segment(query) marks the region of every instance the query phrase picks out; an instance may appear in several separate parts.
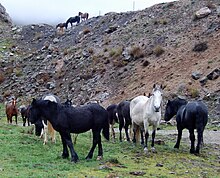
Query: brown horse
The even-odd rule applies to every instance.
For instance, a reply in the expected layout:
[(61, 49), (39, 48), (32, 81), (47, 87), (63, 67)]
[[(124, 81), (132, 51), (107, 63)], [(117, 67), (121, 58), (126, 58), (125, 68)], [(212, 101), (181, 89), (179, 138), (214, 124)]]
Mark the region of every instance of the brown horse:
[(66, 28), (66, 23), (58, 23), (60, 24), (56, 25), (56, 29), (60, 28), (59, 29), (63, 34), (64, 30), (65, 26)]
[(79, 12), (78, 16), (79, 15), (81, 17), (82, 21), (84, 21), (88, 19), (89, 15), (90, 14), (86, 13)]
[(10, 122), (11, 125), (12, 123), (12, 117), (15, 116), (15, 121), (17, 125), (17, 117), (19, 112), (18, 111), (16, 104), (16, 99), (13, 98), (11, 103), (6, 104), (6, 110), (7, 120), (8, 124)]

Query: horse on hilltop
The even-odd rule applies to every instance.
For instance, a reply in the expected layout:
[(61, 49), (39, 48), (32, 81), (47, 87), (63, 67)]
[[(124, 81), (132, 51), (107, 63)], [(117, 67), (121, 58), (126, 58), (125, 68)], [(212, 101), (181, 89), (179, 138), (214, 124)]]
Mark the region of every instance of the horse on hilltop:
[(76, 17), (71, 17), (66, 21), (65, 26), (66, 30), (68, 27), (69, 22), (70, 23), (72, 28), (73, 24), (73, 23), (77, 23), (77, 25), (80, 21), (80, 17), (78, 16), (74, 16)]
[(82, 21), (88, 20), (89, 16), (89, 15), (86, 11), (86, 13), (79, 12), (78, 15), (79, 16), (81, 17)]
[(65, 26), (66, 28), (66, 23), (60, 23), (56, 25), (56, 29), (60, 28), (59, 29), (63, 34), (64, 30)]

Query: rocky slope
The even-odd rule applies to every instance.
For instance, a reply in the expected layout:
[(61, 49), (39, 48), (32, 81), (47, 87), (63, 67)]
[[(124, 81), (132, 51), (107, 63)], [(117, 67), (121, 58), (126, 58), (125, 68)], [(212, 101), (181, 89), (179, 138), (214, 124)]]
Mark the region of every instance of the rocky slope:
[[(26, 104), (30, 102), (32, 97), (38, 97), (45, 93), (53, 93), (59, 95), (64, 101), (67, 97), (72, 99), (75, 104), (82, 104), (94, 100), (101, 102), (104, 106), (137, 96), (141, 94), (150, 92), (154, 83), (158, 83), (165, 86), (164, 92), (165, 100), (176, 95), (182, 95), (189, 99), (202, 98), (209, 106), (212, 118), (219, 119), (220, 75), (220, 5), (218, 0), (209, 1), (205, 0), (182, 0), (182, 1), (160, 4), (151, 7), (141, 11), (122, 13), (109, 13), (103, 16), (94, 17), (62, 32), (47, 24), (36, 24), (20, 27), (15, 26), (11, 27), (11, 21), (5, 22), (1, 16), (1, 20), (7, 30), (1, 30), (0, 36), (1, 40), (0, 47), (0, 61), (1, 67), (0, 72), (0, 88), (2, 101), (13, 95), (20, 99), (20, 104)], [(208, 13), (204, 15), (198, 14), (199, 9), (208, 7)], [(7, 41), (3, 40), (7, 36)]]

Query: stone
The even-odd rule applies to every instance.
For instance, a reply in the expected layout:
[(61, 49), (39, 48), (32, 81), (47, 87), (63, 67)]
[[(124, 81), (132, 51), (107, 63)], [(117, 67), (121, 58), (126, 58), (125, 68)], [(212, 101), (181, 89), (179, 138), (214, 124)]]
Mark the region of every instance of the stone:
[(202, 8), (195, 13), (196, 18), (198, 19), (203, 18), (207, 16), (211, 13), (211, 11), (208, 7), (204, 7)]

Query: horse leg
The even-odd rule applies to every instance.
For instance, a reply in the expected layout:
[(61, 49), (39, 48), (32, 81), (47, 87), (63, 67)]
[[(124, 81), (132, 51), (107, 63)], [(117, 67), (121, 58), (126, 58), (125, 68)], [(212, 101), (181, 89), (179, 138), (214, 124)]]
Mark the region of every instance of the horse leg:
[(93, 129), (92, 133), (93, 131), (93, 143), (92, 147), (89, 152), (87, 156), (86, 155), (86, 159), (92, 159), (94, 150), (95, 150), (95, 148), (98, 143), (100, 135), (100, 131), (94, 131)]
[(132, 130), (133, 128), (133, 141), (132, 139), (133, 143), (137, 144), (136, 143), (136, 137), (137, 125), (134, 123), (132, 123), (132, 128), (133, 126)]
[(194, 154), (195, 152), (195, 140), (194, 129), (190, 129), (189, 131), (190, 135), (191, 145), (190, 153)]
[(25, 116), (22, 116), (23, 124), (24, 128), (26, 124), (26, 120)]
[(203, 131), (204, 129), (202, 128), (198, 128), (197, 131), (197, 140), (198, 140), (195, 153), (198, 154), (199, 154), (200, 147), (203, 145)]
[(128, 132), (128, 126), (129, 126), (126, 122), (125, 126), (125, 130), (127, 141), (130, 142), (130, 140)]
[(180, 142), (182, 135), (182, 128), (178, 128), (178, 126), (177, 124), (178, 135), (176, 144), (175, 144), (174, 148), (179, 148)]
[(74, 149), (70, 133), (64, 133), (66, 134), (62, 133), (62, 134), (60, 133), (63, 145), (63, 152), (62, 156), (63, 158), (67, 158), (69, 155), (67, 147), (68, 146), (70, 150), (71, 156), (71, 162), (77, 162), (78, 160), (79, 159), (77, 154)]
[(15, 120), (17, 126), (17, 115), (15, 115)]
[(102, 160), (103, 156), (103, 150), (101, 140), (101, 136), (99, 133), (98, 146), (98, 155), (97, 160)]
[(114, 140), (115, 138), (115, 133), (113, 124), (111, 124), (112, 136)]
[(141, 138), (141, 145), (144, 145), (144, 130), (140, 128)]
[(156, 152), (154, 145), (154, 143), (156, 132), (156, 127), (153, 128), (152, 137), (151, 150), (152, 152)]
[(44, 141), (43, 145), (45, 145), (48, 141), (47, 134), (48, 136), (48, 128), (46, 124), (45, 125), (44, 120), (42, 120), (43, 128), (44, 132), (43, 130), (44, 136)]
[(148, 128), (149, 125), (147, 119), (145, 119), (144, 122), (144, 126), (145, 136), (145, 140), (144, 151), (147, 155), (148, 151), (148, 147), (147, 147), (149, 135)]
[(121, 121), (119, 123), (119, 130), (120, 134), (119, 139), (121, 143), (122, 141), (122, 129), (124, 125), (124, 123), (125, 122)]
[(56, 132), (49, 121), (48, 122), (48, 132), (50, 133), (52, 142), (55, 143), (56, 143), (56, 139), (55, 138)]

